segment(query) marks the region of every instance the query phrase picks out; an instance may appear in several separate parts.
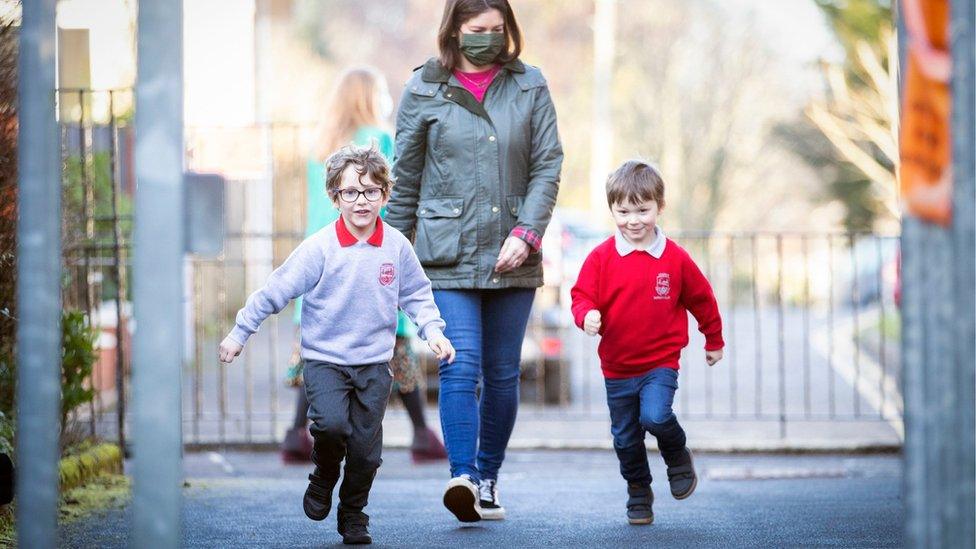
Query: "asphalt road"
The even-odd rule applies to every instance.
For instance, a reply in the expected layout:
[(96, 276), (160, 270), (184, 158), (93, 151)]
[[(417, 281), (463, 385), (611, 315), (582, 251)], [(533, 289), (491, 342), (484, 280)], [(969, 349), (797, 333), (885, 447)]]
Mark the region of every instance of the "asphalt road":
[[(448, 474), (444, 464), (414, 466), (404, 450), (387, 450), (367, 508), (375, 545), (391, 547), (469, 547), (606, 546), (760, 547), (811, 546), (874, 547), (902, 546), (902, 534), (901, 459), (897, 456), (810, 456), (698, 455), (697, 462), (701, 481), (695, 494), (686, 501), (674, 501), (668, 493), (664, 467), (658, 455), (652, 455), (655, 495), (655, 524), (648, 526), (628, 526), (625, 516), (625, 485), (618, 475), (616, 459), (610, 451), (511, 451), (500, 477), (501, 499), (508, 511), (508, 520), (462, 526), (442, 506), (439, 499)], [(273, 453), (188, 453), (184, 462), (188, 485), (184, 494), (183, 542), (185, 547), (324, 547), (340, 543), (333, 514), (318, 524), (302, 514), (301, 501), (309, 466), (283, 466)], [(110, 510), (61, 528), (61, 547), (123, 547), (128, 543), (130, 508)]]

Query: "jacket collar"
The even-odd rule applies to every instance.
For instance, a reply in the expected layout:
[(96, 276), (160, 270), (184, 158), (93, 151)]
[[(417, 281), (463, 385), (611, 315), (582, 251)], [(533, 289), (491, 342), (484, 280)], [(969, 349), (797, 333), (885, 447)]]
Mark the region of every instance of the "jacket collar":
[[(335, 222), (337, 235), (340, 246), (348, 247), (353, 245), (360, 241), (355, 236), (350, 233), (341, 215)], [(383, 223), (378, 216), (376, 222), (376, 227), (373, 233), (365, 242), (375, 247), (382, 247), (383, 239)]]
[[(447, 68), (436, 58), (430, 58), (422, 67), (421, 80), (428, 82), (433, 82), (448, 83), (453, 72)], [(502, 69), (517, 73), (524, 73), (526, 69), (524, 65), (518, 58), (502, 65)]]

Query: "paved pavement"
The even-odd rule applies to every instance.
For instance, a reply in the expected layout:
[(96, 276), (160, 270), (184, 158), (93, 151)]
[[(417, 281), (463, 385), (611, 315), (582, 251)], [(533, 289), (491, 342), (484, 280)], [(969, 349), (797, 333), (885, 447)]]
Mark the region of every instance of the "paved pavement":
[[(904, 512), (901, 495), (901, 458), (893, 455), (848, 456), (838, 455), (810, 455), (804, 456), (699, 454), (696, 459), (702, 481), (691, 499), (676, 502), (667, 493), (663, 463), (653, 455), (652, 471), (656, 479), (655, 524), (648, 526), (629, 526), (624, 517), (625, 489), (613, 453), (605, 450), (561, 451), (510, 451), (500, 478), (501, 498), (509, 513), (508, 520), (462, 526), (441, 506), (440, 495), (447, 476), (444, 464), (413, 466), (404, 450), (387, 450), (372, 494), (369, 508), (375, 545), (391, 547), (458, 547), (613, 546), (757, 547), (810, 546), (879, 547), (902, 545)], [(184, 461), (188, 486), (185, 490), (183, 540), (186, 547), (324, 547), (339, 543), (333, 515), (318, 524), (305, 518), (300, 508), (308, 466), (282, 466), (274, 453), (188, 453)], [(123, 547), (128, 541), (129, 508), (109, 511), (61, 529), (61, 547)]]

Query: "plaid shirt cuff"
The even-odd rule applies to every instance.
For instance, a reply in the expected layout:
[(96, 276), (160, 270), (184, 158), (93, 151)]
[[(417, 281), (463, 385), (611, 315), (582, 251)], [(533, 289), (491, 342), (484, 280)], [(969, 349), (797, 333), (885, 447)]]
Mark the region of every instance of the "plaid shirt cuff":
[(533, 252), (538, 252), (541, 247), (541, 236), (535, 231), (533, 229), (522, 226), (517, 226), (510, 231), (510, 236), (516, 237), (523, 240), (531, 247)]

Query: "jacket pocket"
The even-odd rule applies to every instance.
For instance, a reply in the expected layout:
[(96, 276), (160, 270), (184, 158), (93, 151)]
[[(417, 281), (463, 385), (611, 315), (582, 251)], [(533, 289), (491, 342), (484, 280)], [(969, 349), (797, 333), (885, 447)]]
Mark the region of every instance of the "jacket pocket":
[(417, 214), (418, 218), (414, 245), (419, 260), (423, 266), (448, 266), (455, 265), (459, 260), (461, 229), (460, 224), (463, 207), (463, 199), (457, 198), (438, 198), (421, 200), (418, 205)]

